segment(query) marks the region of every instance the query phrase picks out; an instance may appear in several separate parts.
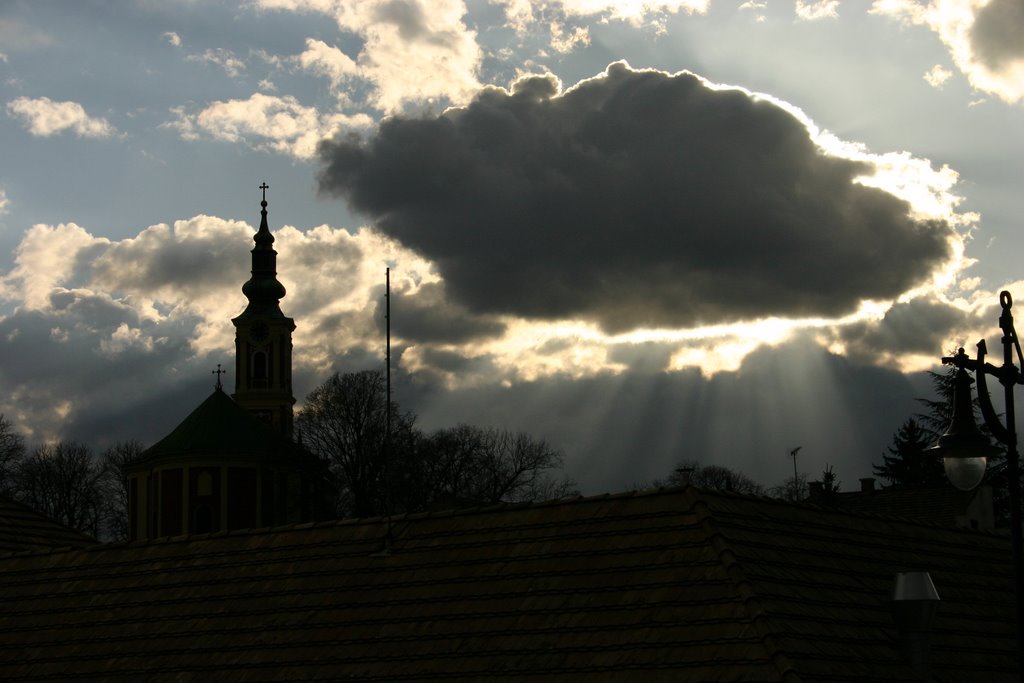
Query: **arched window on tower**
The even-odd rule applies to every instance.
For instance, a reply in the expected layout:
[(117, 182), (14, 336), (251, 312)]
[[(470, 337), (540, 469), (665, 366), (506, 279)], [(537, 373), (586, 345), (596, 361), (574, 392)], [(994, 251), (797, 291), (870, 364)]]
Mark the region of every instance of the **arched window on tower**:
[(207, 533), (211, 533), (214, 529), (213, 509), (209, 504), (201, 503), (194, 509), (193, 516), (193, 527), (192, 532), (198, 534)]
[(264, 388), (268, 386), (269, 365), (269, 361), (267, 353), (263, 351), (256, 351), (252, 357), (252, 386), (255, 388)]

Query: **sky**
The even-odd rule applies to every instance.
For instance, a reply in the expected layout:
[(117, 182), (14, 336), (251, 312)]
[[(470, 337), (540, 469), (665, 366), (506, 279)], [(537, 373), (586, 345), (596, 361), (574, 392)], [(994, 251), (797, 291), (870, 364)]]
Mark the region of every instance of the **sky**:
[(829, 465), (849, 490), (879, 462), (896, 429), (931, 395), (928, 375), (943, 354), (986, 337), (998, 349), (998, 292), (1023, 297), (1019, 183), (1024, 174), (1024, 6), (1017, 0), (548, 0), (160, 0), (1, 0), (0, 10), (0, 410), (32, 443), (77, 438), (99, 449), (117, 440), (158, 441), (209, 394), (216, 364), (233, 365), (233, 318), (241, 309), (264, 181), (287, 314), (295, 319), (294, 384), (298, 401), (332, 373), (384, 367), (384, 269), (391, 268), (394, 395), (426, 431), (463, 422), (528, 431), (564, 452), (566, 471), (587, 495), (645, 486), (685, 460), (734, 467), (771, 486), (792, 473), (791, 449), (801, 445), (798, 467), (815, 479)]

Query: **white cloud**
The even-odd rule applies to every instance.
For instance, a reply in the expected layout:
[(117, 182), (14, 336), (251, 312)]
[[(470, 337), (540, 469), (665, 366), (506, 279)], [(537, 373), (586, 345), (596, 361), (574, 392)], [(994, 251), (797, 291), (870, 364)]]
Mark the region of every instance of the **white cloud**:
[(138, 328), (132, 328), (126, 323), (122, 323), (110, 334), (109, 338), (100, 340), (99, 351), (107, 356), (115, 356), (133, 348), (148, 351), (153, 349), (154, 339), (142, 330)]
[(166, 40), (169, 45), (176, 47), (180, 47), (182, 43), (180, 36), (177, 33), (168, 31), (162, 34), (162, 38)]
[(605, 15), (612, 19), (624, 20), (636, 24), (644, 23), (653, 15), (668, 13), (706, 14), (711, 0), (558, 0), (558, 3), (568, 16), (584, 16)]
[(163, 125), (177, 129), (185, 140), (197, 140), (203, 134), (219, 140), (244, 144), (253, 148), (285, 154), (301, 159), (312, 158), (319, 142), (340, 130), (363, 129), (372, 125), (372, 119), (364, 114), (347, 115), (339, 113), (322, 113), (312, 107), (303, 106), (292, 96), (279, 97), (255, 92), (249, 99), (214, 102), (198, 113), (188, 113), (182, 108), (172, 109), (178, 120)]
[(341, 88), (347, 82), (354, 78), (359, 78), (360, 70), (357, 64), (347, 55), (337, 48), (315, 39), (309, 38), (306, 41), (307, 50), (294, 58), (295, 62), (304, 70), (319, 75), (327, 77), (336, 96), (343, 100), (347, 100), (347, 96)]
[(89, 116), (80, 103), (69, 101), (53, 101), (46, 97), (36, 98), (20, 97), (9, 102), (6, 107), (8, 115), (20, 119), (25, 127), (32, 135), (40, 137), (49, 137), (67, 130), (71, 130), (80, 137), (105, 138), (116, 134), (116, 130), (105, 118)]
[(926, 82), (933, 87), (937, 88), (941, 88), (948, 79), (952, 77), (953, 73), (947, 69), (936, 63), (924, 76)]
[(230, 51), (223, 48), (207, 49), (202, 54), (188, 55), (186, 61), (205, 63), (213, 64), (222, 68), (229, 77), (236, 78), (240, 76), (245, 71), (246, 67), (245, 63)]
[(6, 214), (9, 210), (10, 202), (7, 196), (5, 188), (0, 187), (0, 215)]
[(79, 255), (86, 253), (92, 248), (108, 243), (107, 239), (95, 237), (73, 222), (54, 226), (38, 224), (29, 229), (16, 249), (14, 256), (14, 268), (0, 279), (0, 297), (32, 309), (42, 309), (48, 307), (50, 294), (72, 280), (75, 276)]
[(955, 65), (964, 74), (975, 89), (995, 95), (1010, 104), (1024, 101), (1024, 22), (1024, 5), (1018, 0), (885, 0), (874, 0), (870, 12), (896, 18), (909, 24), (925, 26), (935, 32), (948, 49)]
[(763, 11), (767, 8), (767, 2), (764, 0), (748, 0), (740, 5), (738, 9), (741, 11), (750, 11), (755, 12), (755, 21), (759, 23), (763, 23), (767, 21), (767, 18)]
[(556, 21), (552, 21), (550, 25), (550, 30), (551, 38), (550, 43), (552, 48), (560, 53), (567, 53), (579, 46), (585, 46), (590, 44), (590, 36), (587, 28), (577, 26), (568, 31), (564, 25)]
[(839, 0), (796, 0), (795, 7), (796, 14), (799, 19), (811, 21), (838, 17)]
[[(399, 111), (407, 104), (446, 100), (457, 103), (468, 100), (480, 87), (477, 76), (483, 54), (476, 41), (476, 33), (467, 28), (463, 20), (467, 8), (462, 0), (410, 0), (406, 3), (387, 0), (363, 0), (357, 3), (345, 3), (326, 0), (256, 0), (263, 9), (318, 12), (331, 16), (342, 30), (358, 34), (363, 41), (362, 51), (352, 61), (358, 70), (351, 75), (371, 83), (370, 104), (385, 112)], [(300, 64), (314, 72), (334, 78), (346, 78), (352, 67), (340, 52), (319, 41), (309, 39), (306, 51), (297, 57)]]
[(533, 3), (528, 0), (496, 0), (496, 4), (503, 5), (507, 23), (520, 32), (525, 32), (536, 22), (553, 14), (564, 17), (583, 17), (597, 19), (625, 21), (635, 26), (650, 25), (658, 28), (662, 26), (665, 15), (682, 13), (691, 14), (706, 14), (710, 5), (710, 0), (553, 0), (543, 3)]

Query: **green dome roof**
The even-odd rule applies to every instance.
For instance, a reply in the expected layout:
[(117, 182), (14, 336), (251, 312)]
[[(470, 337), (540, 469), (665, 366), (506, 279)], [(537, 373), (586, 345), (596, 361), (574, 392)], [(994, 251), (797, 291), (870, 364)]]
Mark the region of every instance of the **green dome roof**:
[(218, 388), (169, 434), (142, 454), (139, 461), (145, 461), (168, 456), (239, 456), (260, 461), (285, 457), (309, 457), (297, 445), (269, 428), (249, 413)]

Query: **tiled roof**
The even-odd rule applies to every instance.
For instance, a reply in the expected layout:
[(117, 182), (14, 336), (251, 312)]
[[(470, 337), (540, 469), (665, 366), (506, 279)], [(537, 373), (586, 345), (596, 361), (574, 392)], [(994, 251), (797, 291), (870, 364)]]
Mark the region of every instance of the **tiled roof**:
[(928, 569), (942, 598), (935, 635), (934, 681), (1016, 682), (1008, 538), (999, 536), (690, 488), (394, 518), (345, 521), (272, 530), (230, 533), (0, 558), (0, 680), (199, 678), (223, 680), (350, 680), (725, 681), (919, 681), (902, 660), (886, 602), (895, 571)]
[(96, 543), (95, 539), (73, 530), (19, 502), (0, 496), (0, 552), (71, 547), (79, 547)]

